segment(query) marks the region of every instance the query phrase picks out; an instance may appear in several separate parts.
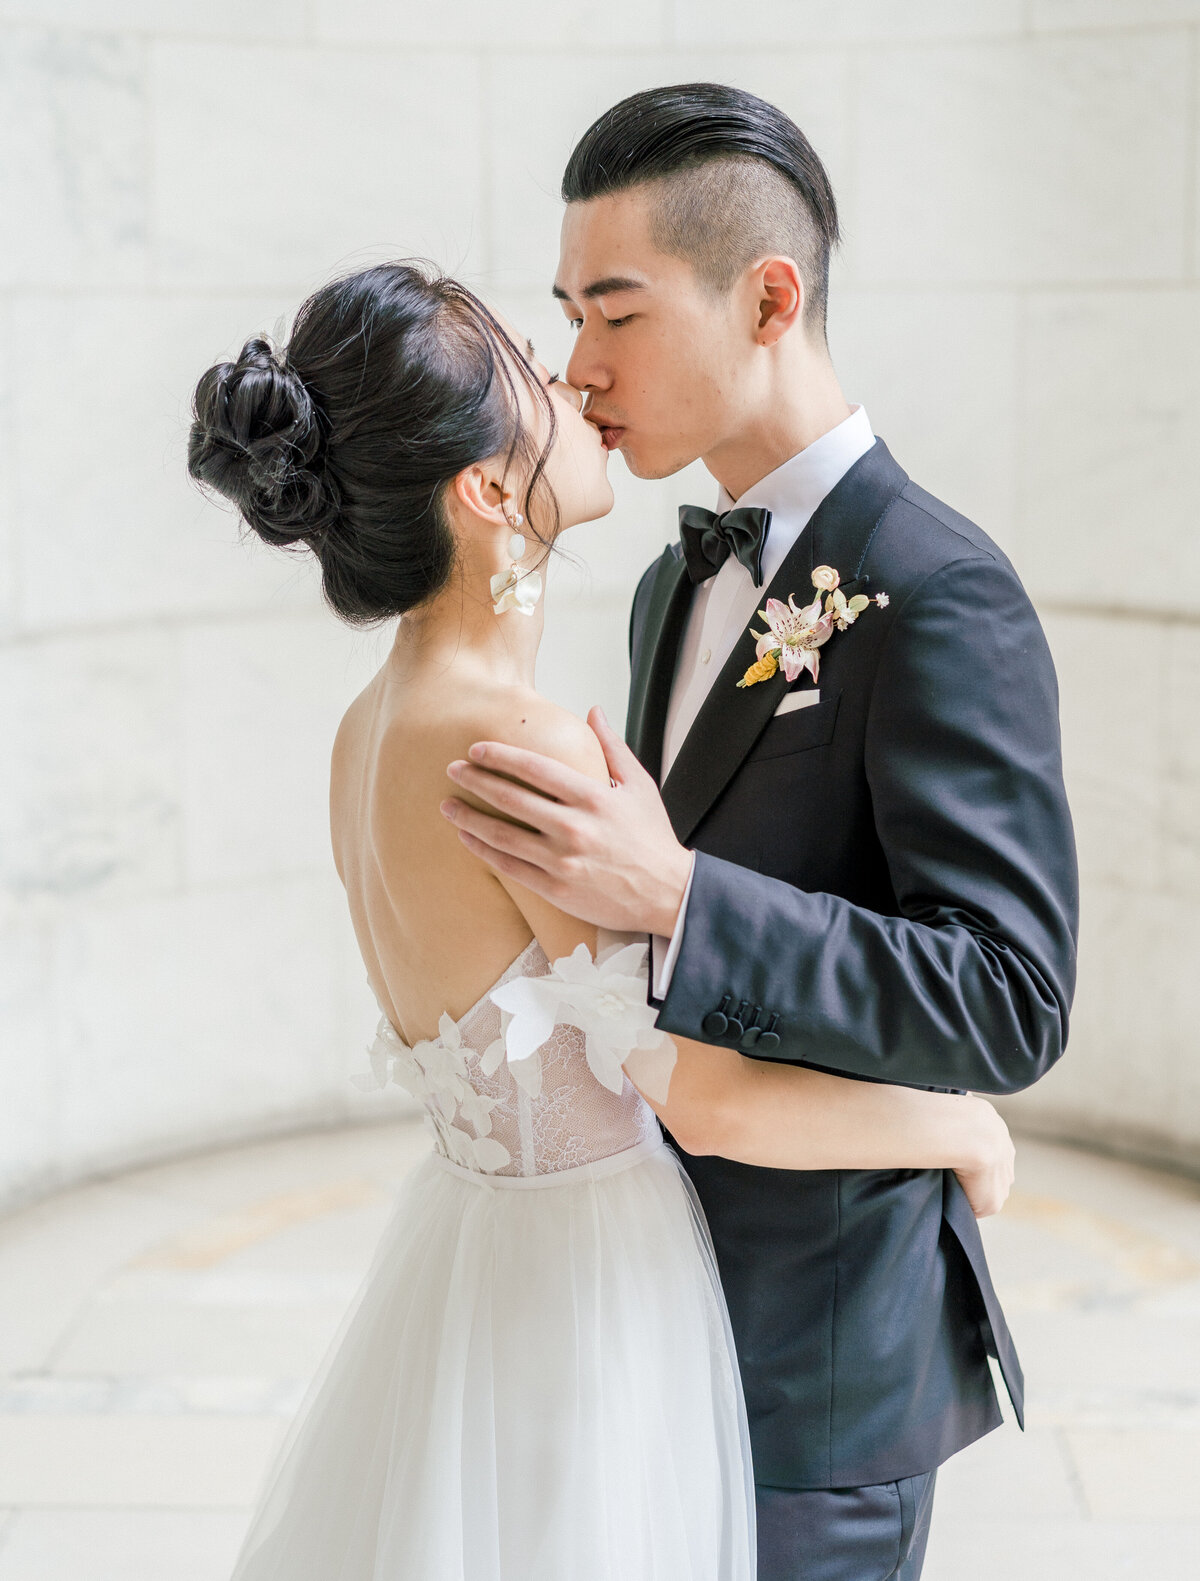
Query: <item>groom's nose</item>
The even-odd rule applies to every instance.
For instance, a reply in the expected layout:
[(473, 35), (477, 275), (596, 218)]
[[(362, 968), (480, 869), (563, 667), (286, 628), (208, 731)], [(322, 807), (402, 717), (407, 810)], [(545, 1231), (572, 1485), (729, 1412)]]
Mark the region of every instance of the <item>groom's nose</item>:
[(607, 390), (612, 382), (608, 369), (596, 354), (597, 349), (584, 328), (577, 335), (565, 373), (566, 381), (586, 395)]

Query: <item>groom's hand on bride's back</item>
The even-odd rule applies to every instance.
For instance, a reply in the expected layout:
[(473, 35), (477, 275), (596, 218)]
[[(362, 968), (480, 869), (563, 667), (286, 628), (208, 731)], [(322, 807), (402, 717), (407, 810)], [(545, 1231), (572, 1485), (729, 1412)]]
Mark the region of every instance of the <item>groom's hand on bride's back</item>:
[(596, 706), (587, 719), (601, 746), (609, 775), (609, 784), (555, 759), (497, 741), (476, 741), (469, 750), (469, 760), (454, 760), (446, 772), (463, 790), (495, 807), (504, 817), (492, 816), (456, 797), (442, 803), (443, 813), (455, 824), (464, 843), (497, 871), (545, 897), (570, 914), (609, 929), (671, 935), (682, 900), (693, 856), (675, 837), (656, 783)]

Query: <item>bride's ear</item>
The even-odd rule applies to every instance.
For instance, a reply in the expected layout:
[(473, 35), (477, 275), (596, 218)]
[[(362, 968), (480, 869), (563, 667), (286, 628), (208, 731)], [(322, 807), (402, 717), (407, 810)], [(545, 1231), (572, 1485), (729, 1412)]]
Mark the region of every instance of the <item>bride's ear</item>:
[(476, 463), (464, 469), (454, 477), (451, 488), (458, 505), (473, 516), (496, 527), (509, 525), (516, 510), (514, 491), (505, 485), (501, 472), (487, 463)]

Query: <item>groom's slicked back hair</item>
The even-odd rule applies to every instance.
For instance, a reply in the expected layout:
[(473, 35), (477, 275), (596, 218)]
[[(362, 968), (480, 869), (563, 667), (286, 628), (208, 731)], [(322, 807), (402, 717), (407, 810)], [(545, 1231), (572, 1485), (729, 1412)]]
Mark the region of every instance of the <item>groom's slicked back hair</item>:
[(690, 261), (699, 279), (716, 292), (727, 292), (752, 260), (775, 252), (794, 258), (806, 286), (806, 323), (824, 335), (830, 254), (840, 238), (836, 204), (825, 167), (802, 132), (781, 110), (749, 93), (721, 84), (701, 82), (650, 89), (625, 99), (603, 114), (582, 137), (569, 159), (562, 182), (562, 198), (568, 203), (587, 201), (638, 186), (654, 184), (650, 237), (661, 251)]

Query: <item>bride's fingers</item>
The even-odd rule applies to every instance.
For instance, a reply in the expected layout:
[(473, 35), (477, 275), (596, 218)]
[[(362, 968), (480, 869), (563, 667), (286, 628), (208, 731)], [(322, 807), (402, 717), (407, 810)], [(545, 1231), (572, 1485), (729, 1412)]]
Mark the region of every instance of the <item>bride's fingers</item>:
[[(450, 766), (454, 771), (451, 776), (461, 787), (504, 812), (548, 833), (560, 835), (565, 831), (567, 819), (565, 809), (539, 792), (531, 790), (459, 760)], [(455, 799), (454, 806), (467, 806)]]
[[(561, 801), (575, 805), (583, 805), (589, 793), (594, 792), (597, 781), (566, 766), (553, 758), (498, 742), (474, 742), (468, 751), (473, 764), (485, 764), (491, 775), (510, 775)], [(488, 800), (495, 800), (489, 789), (485, 795)]]

